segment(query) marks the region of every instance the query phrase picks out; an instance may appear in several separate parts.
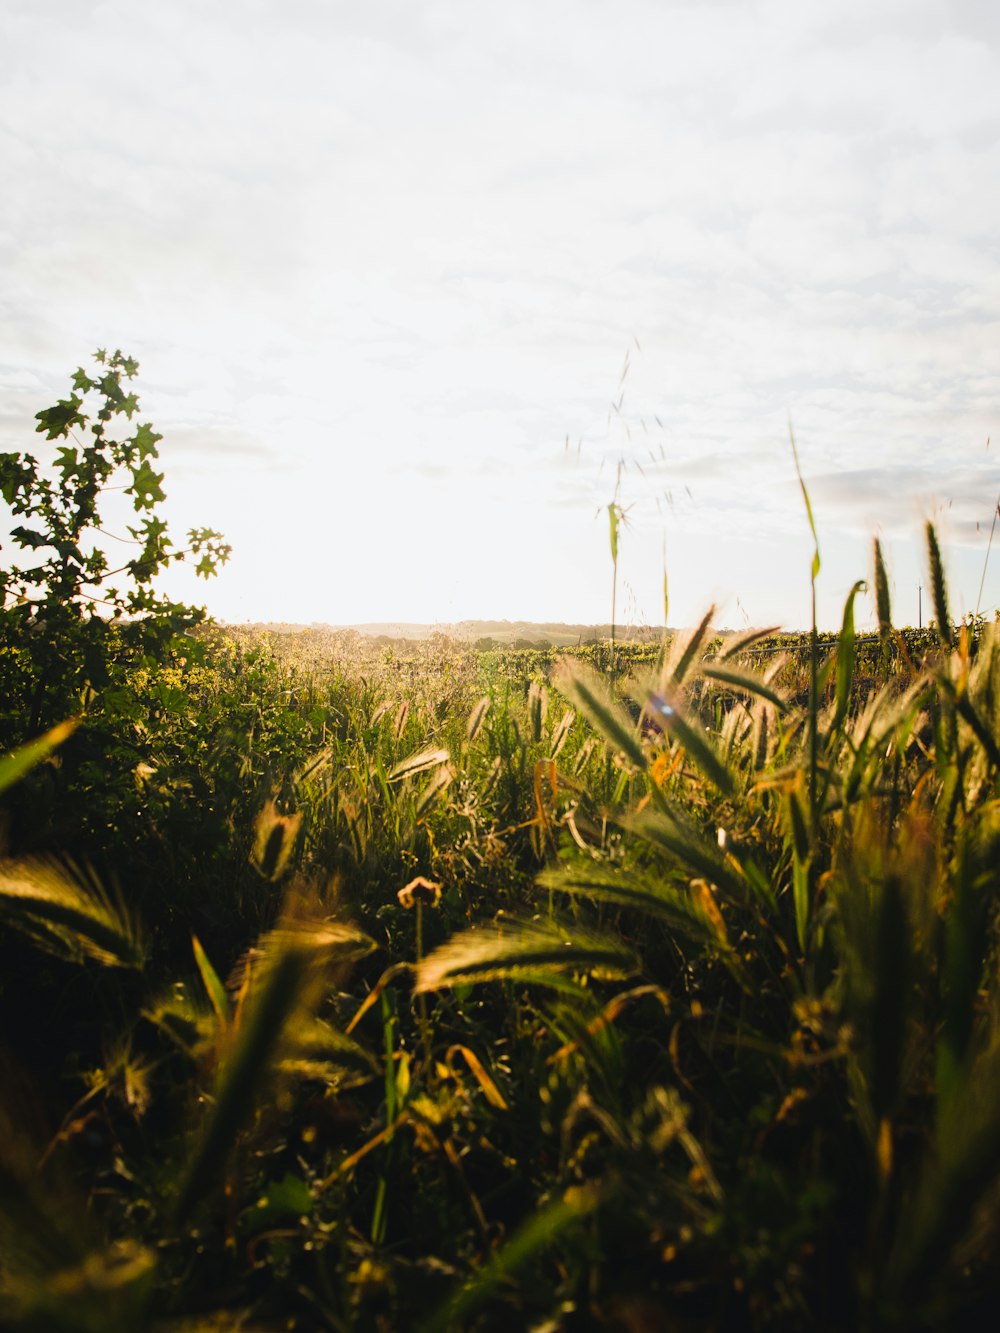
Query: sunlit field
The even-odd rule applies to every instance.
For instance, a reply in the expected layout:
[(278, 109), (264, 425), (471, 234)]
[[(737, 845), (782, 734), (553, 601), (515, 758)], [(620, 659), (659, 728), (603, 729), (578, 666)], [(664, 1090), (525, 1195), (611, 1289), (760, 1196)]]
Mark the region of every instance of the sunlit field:
[[(368, 639), (351, 633), (225, 629), (156, 593), (152, 574), (184, 551), (211, 575), (228, 553), (220, 535), (203, 528), (172, 548), (157, 523), (156, 441), (129, 408), (129, 361), (110, 357), (40, 422), (61, 450), (50, 474), (22, 455), (0, 457), (4, 500), (22, 524), (0, 624), (0, 731), (4, 858), (0, 864), (0, 1323), (12, 1329), (134, 1333), (138, 1330), (769, 1330), (988, 1326), (1000, 1294), (1000, 956), (1000, 633), (991, 613), (953, 622), (935, 528), (925, 528), (930, 629), (895, 628), (881, 548), (866, 571), (878, 608), (878, 631), (856, 635), (853, 589), (838, 634), (716, 633), (712, 611), (688, 631), (545, 648)], [(100, 562), (98, 499), (119, 478), (134, 502), (136, 556), (120, 571)]]

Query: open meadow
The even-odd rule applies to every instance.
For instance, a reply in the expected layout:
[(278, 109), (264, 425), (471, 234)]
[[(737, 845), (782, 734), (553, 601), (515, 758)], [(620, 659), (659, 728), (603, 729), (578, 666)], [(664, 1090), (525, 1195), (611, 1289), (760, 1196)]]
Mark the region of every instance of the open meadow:
[[(926, 526), (933, 627), (895, 630), (881, 545), (872, 548), (877, 634), (855, 633), (855, 583), (837, 634), (714, 633), (711, 609), (696, 628), (645, 642), (531, 648), (366, 639), (353, 632), (226, 629), (156, 590), (155, 574), (188, 556), (209, 576), (229, 553), (219, 533), (197, 528), (178, 551), (158, 514), (157, 432), (133, 419), (135, 362), (100, 352), (94, 377), (78, 370), (72, 395), (38, 416), (39, 430), (62, 444), (48, 468), (30, 454), (0, 454), (0, 488), (15, 518), (0, 621), (0, 1319), (5, 1328), (76, 1333), (227, 1329), (302, 1330), (928, 1328), (987, 1318), (1000, 1285), (1000, 1001), (997, 930), (1000, 895), (1000, 632), (981, 615), (954, 626), (935, 528)], [(99, 506), (109, 490), (133, 500), (132, 559), (110, 569)]]
[(441, 641), (391, 646), (315, 632), (277, 636), (205, 629), (138, 662), (112, 642), (106, 681), (79, 700), (45, 697), (40, 738), (25, 735), (41, 654), (7, 619), (2, 656), (6, 852), (0, 883), (4, 1059), (0, 1177), (0, 1308), (5, 1326), (38, 1330), (458, 1328), (762, 1329), (933, 1326), (993, 1309), (997, 1288), (1000, 1091), (996, 928), (1000, 875), (1000, 641), (992, 624), (853, 640), (714, 638), (709, 623), (657, 645), (478, 652)]

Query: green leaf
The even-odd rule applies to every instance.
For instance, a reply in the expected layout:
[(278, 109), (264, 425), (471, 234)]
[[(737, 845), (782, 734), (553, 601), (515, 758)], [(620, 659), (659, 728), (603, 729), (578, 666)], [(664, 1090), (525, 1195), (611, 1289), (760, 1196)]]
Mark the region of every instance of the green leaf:
[(132, 484), (125, 491), (134, 496), (134, 506), (136, 510), (151, 508), (157, 503), (166, 499), (165, 493), (162, 489), (163, 474), (157, 474), (146, 459), (132, 472)]
[(36, 550), (41, 549), (51, 544), (51, 538), (45, 534), (25, 527), (20, 526), (11, 530), (11, 536), (21, 547)]
[(36, 432), (46, 432), (46, 439), (51, 439), (67, 435), (74, 426), (83, 426), (87, 420), (79, 411), (83, 400), (74, 393), (69, 399), (62, 400), (54, 407), (37, 413), (35, 419), (39, 422)]
[(283, 1219), (291, 1220), (310, 1215), (312, 1211), (313, 1201), (308, 1184), (299, 1176), (286, 1172), (282, 1180), (269, 1183), (246, 1218), (250, 1230), (254, 1233), (274, 1227)]
[(151, 423), (142, 423), (137, 429), (131, 440), (137, 451), (141, 460), (157, 456), (157, 443), (163, 439), (163, 435), (152, 429)]

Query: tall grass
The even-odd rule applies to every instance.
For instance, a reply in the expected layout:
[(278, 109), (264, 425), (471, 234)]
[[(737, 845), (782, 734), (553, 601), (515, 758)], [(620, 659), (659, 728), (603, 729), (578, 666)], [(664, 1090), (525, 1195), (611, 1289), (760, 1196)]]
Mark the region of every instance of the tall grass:
[(389, 646), (219, 635), (201, 667), (145, 667), (70, 725), (0, 760), (9, 806), (10, 853), (0, 877), (6, 1065), (0, 1114), (0, 1322), (23, 1329), (537, 1327), (912, 1328), (981, 1323), (996, 1308), (1000, 1119), (996, 919), (1000, 888), (1000, 637), (992, 625), (948, 626), (946, 575), (933, 529), (927, 533), (936, 627), (925, 636), (892, 628), (884, 556), (873, 550), (878, 634), (855, 632), (856, 583), (836, 635), (716, 634), (712, 614), (665, 645), (616, 645), (614, 674), (600, 650), (477, 652), (443, 644)]

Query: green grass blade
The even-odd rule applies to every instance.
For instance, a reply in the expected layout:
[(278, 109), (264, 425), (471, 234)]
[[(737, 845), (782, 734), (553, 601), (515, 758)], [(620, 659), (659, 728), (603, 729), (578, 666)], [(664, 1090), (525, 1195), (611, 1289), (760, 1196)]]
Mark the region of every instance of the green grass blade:
[(626, 827), (649, 844), (667, 852), (689, 870), (715, 884), (736, 902), (746, 899), (746, 883), (720, 854), (718, 849), (706, 843), (696, 829), (661, 810), (652, 811), (648, 810), (625, 821)]
[(675, 737), (698, 767), (719, 789), (724, 795), (732, 795), (736, 787), (735, 779), (715, 750), (713, 743), (698, 722), (692, 717), (685, 717), (680, 708), (668, 703), (657, 694), (652, 694), (645, 705), (646, 714), (655, 719), (666, 733)]
[(172, 1222), (175, 1227), (181, 1225), (222, 1174), (230, 1152), (240, 1131), (251, 1115), (257, 1094), (271, 1070), (276, 1050), (286, 1024), (298, 1003), (308, 970), (309, 956), (307, 950), (289, 950), (279, 956), (270, 967), (260, 995), (253, 1004), (240, 1032), (238, 1041), (219, 1078), (214, 1105), (203, 1133), (186, 1170), (172, 1210)]
[(501, 1248), (493, 1254), (489, 1261), (420, 1327), (420, 1333), (446, 1333), (471, 1326), (469, 1321), (502, 1284), (509, 1282), (533, 1259), (578, 1224), (598, 1205), (599, 1198), (597, 1190), (577, 1188), (533, 1213)]
[(888, 575), (879, 539), (875, 538), (873, 544), (873, 557), (875, 598), (880, 642), (885, 646), (888, 642), (892, 631), (891, 618), (891, 606)]
[(809, 862), (803, 859), (796, 853), (793, 859), (793, 893), (797, 941), (802, 954), (806, 952), (811, 903), (810, 896), (810, 877)]
[(778, 633), (781, 626), (771, 626), (765, 628), (751, 630), (735, 637), (726, 643), (719, 654), (719, 661), (727, 661), (749, 650), (753, 645)]
[(697, 656), (707, 639), (716, 608), (713, 604), (704, 615), (701, 621), (679, 648), (675, 660), (673, 651), (666, 669), (669, 689), (678, 690), (683, 686)]
[(702, 668), (702, 675), (737, 691), (750, 694), (768, 701), (780, 712), (787, 712), (788, 703), (769, 683), (757, 676), (730, 668), (707, 665)]
[(948, 648), (953, 646), (954, 639), (947, 599), (946, 583), (941, 555), (936, 532), (933, 523), (928, 520), (925, 526), (929, 567), (937, 636), (942, 645)]
[(197, 936), (192, 933), (192, 947), (196, 963), (205, 989), (219, 1024), (223, 1029), (228, 1026), (231, 1015), (229, 1000), (224, 986), (212, 965)]
[(51, 754), (75, 729), (78, 723), (73, 719), (60, 723), (35, 740), (27, 743), (16, 750), (0, 758), (0, 793), (18, 781), (24, 774)]
[(814, 583), (821, 570), (821, 564), (818, 537), (810, 497), (802, 473), (793, 430), (789, 422), (789, 433), (796, 475), (799, 482), (803, 497), (808, 521), (814, 544), (814, 552), (811, 564), (811, 578)]
[(832, 730), (837, 731), (846, 716), (850, 701), (854, 672), (856, 644), (854, 607), (856, 595), (867, 587), (864, 581), (860, 580), (854, 583), (845, 603), (841, 632), (838, 641), (836, 656), (836, 704)]

